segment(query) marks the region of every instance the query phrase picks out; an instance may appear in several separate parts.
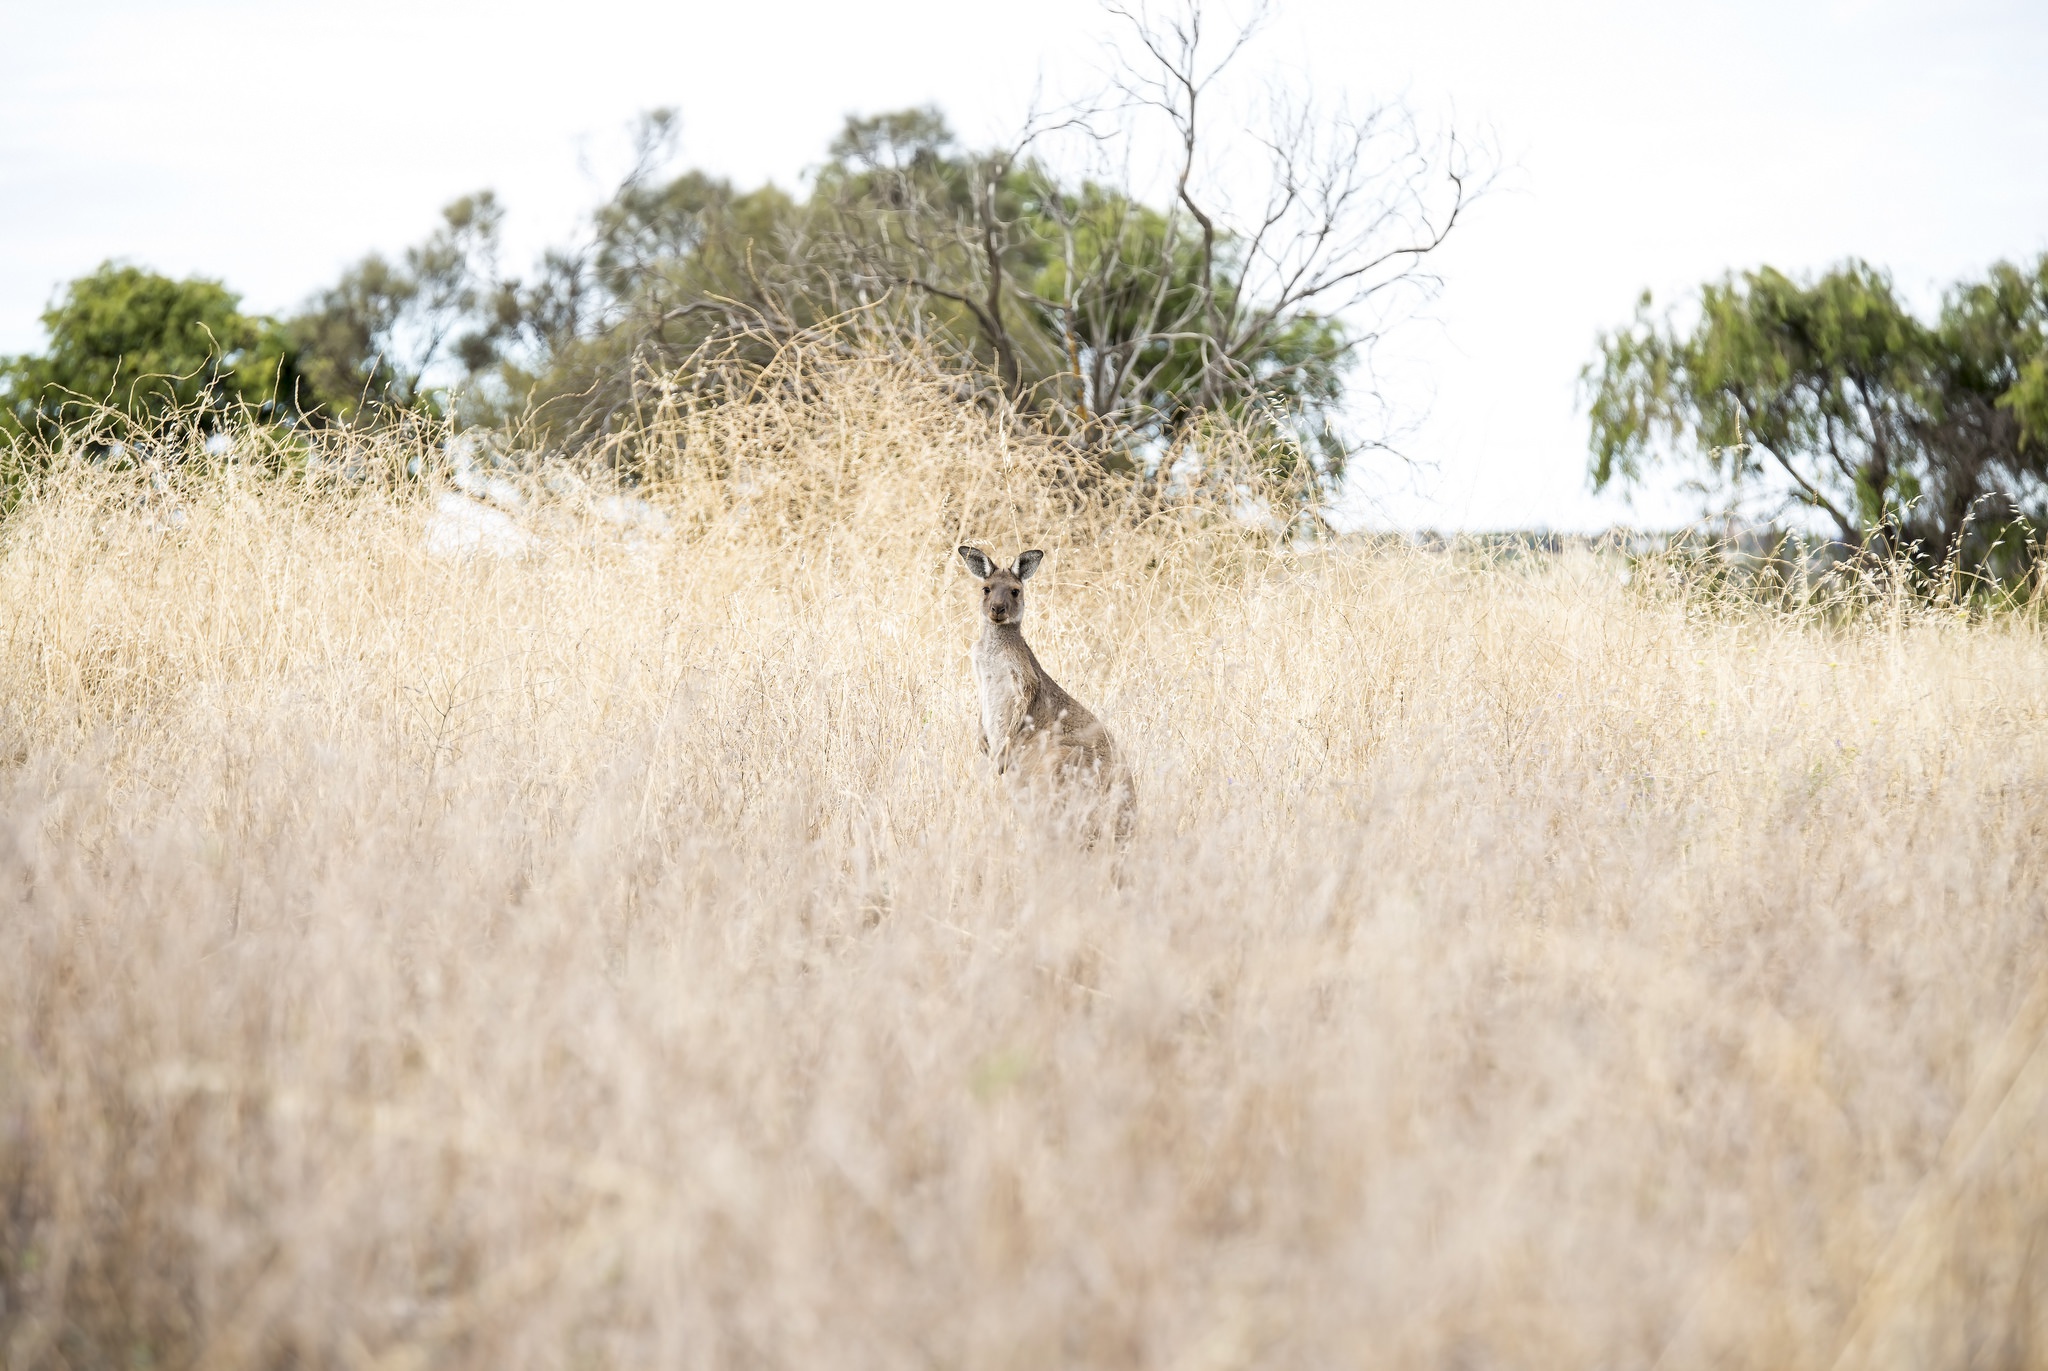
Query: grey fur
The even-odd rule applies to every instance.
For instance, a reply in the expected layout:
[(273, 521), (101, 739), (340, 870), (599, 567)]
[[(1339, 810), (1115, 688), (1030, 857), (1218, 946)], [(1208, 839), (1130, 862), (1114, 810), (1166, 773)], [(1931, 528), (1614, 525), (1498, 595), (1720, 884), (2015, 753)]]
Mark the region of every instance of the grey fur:
[(1127, 838), (1133, 821), (1133, 792), (1130, 775), (1107, 728), (1048, 674), (1022, 635), (1023, 583), (1038, 568), (1044, 553), (1028, 550), (1007, 570), (977, 547), (962, 546), (958, 554), (981, 582), (982, 631), (971, 654), (982, 706), (978, 745), (993, 761), (998, 773), (1066, 800), (1084, 799), (1091, 813), (1085, 825), (1092, 836), (1105, 805), (1113, 812), (1118, 841)]

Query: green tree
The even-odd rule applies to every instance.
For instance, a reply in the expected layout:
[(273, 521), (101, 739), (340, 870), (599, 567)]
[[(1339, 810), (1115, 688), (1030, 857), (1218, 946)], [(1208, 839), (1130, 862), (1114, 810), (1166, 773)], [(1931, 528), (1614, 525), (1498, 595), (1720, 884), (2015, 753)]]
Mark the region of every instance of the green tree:
[[(1190, 45), (1162, 44), (1160, 60), (1173, 65), (1163, 109), (1184, 155), (1173, 204), (1157, 209), (1112, 183), (1062, 178), (1031, 152), (1033, 134), (1006, 149), (964, 150), (936, 110), (912, 110), (848, 121), (817, 183), (811, 238), (834, 246), (850, 293), (904, 291), (921, 316), (995, 374), (1014, 399), (1076, 435), (1083, 447), (1116, 465), (1145, 465), (1163, 479), (1182, 440), (1203, 416), (1223, 414), (1271, 435), (1267, 460), (1316, 486), (1339, 479), (1350, 447), (1337, 428), (1346, 376), (1364, 339), (1341, 313), (1411, 279), (1407, 267), (1447, 234), (1465, 195), (1454, 174), (1447, 201), (1409, 221), (1405, 187), (1390, 206), (1366, 185), (1376, 159), (1370, 129), (1346, 128), (1342, 156), (1321, 157), (1297, 144), (1280, 152), (1262, 218), (1236, 229), (1208, 207), (1191, 183), (1201, 136), (1195, 105), (1209, 77)], [(1368, 204), (1384, 217), (1374, 229), (1356, 222)]]
[(1013, 398), (1023, 400), (1047, 371), (1046, 357), (1032, 355), (1034, 339), (1018, 334), (1021, 285), (1044, 267), (1050, 244), (1032, 210), (1054, 182), (1047, 173), (1012, 150), (963, 150), (939, 110), (922, 108), (847, 119), (817, 180), (812, 202), (814, 238), (822, 244), (847, 293), (863, 299), (882, 292), (902, 292), (922, 321), (937, 327), (941, 337), (991, 371)]
[(179, 281), (133, 266), (109, 262), (71, 284), (41, 318), (50, 340), (46, 352), (0, 359), (0, 431), (53, 440), (64, 430), (111, 411), (146, 429), (175, 419), (211, 429), (245, 407), (267, 417), (293, 413), (300, 379), (293, 345), (273, 320), (241, 313), (239, 297), (216, 280), (196, 278)]
[[(1219, 32), (1198, 1), (1160, 11), (1111, 9), (1127, 27), (1124, 62), (1096, 101), (1033, 120), (1008, 144), (965, 147), (935, 108), (848, 118), (802, 198), (766, 186), (750, 192), (696, 172), (665, 173), (678, 130), (671, 111), (644, 120), (638, 159), (581, 244), (548, 254), (536, 279), (518, 291), (520, 322), (501, 368), (506, 393), (532, 396), (558, 442), (601, 435), (634, 400), (634, 378), (645, 370), (670, 371), (703, 350), (754, 355), (819, 322), (854, 314), (872, 338), (948, 355), (991, 378), (1015, 405), (1104, 464), (1138, 469), (1162, 485), (1203, 452), (1191, 439), (1208, 416), (1227, 415), (1257, 436), (1256, 458), (1313, 493), (1340, 478), (1349, 454), (1378, 437), (1345, 430), (1346, 383), (1369, 346), (1435, 285), (1426, 265), (1485, 182), (1484, 167), (1454, 135), (1426, 133), (1400, 104), (1321, 114), (1284, 89), (1265, 92), (1270, 124), (1249, 129), (1219, 112), (1223, 76), (1259, 24)], [(1129, 179), (1146, 123), (1172, 151), (1162, 183), (1141, 194)], [(1264, 165), (1265, 184), (1231, 197), (1204, 180), (1205, 167)]]
[(1655, 313), (1646, 293), (1631, 326), (1601, 338), (1599, 358), (1582, 374), (1590, 412), (1591, 477), (1595, 487), (1639, 481), (1654, 460), (1673, 458), (1725, 489), (1773, 489), (1828, 518), (1840, 540), (1936, 561), (1952, 557), (1983, 564), (2023, 520), (2041, 518), (2048, 451), (2025, 384), (2041, 356), (2042, 318), (2048, 303), (2048, 257), (2030, 273), (2001, 263), (1983, 280), (1950, 289), (1937, 322), (1923, 322), (1900, 303), (1885, 273), (1853, 260), (1805, 283), (1767, 267), (1703, 286), (1690, 328)]
[(2048, 444), (2048, 254), (2043, 254), (2030, 274), (2003, 264), (1994, 270), (1993, 286), (2001, 316), (2011, 331), (2012, 341), (2008, 354), (2018, 364), (2012, 385), (1999, 400), (2014, 416), (2024, 440), (2031, 444)]
[[(679, 127), (671, 110), (641, 120), (633, 165), (575, 242), (548, 251), (528, 281), (498, 275), (497, 205), (487, 192), (456, 201), (433, 237), (398, 260), (369, 256), (288, 325), (324, 413), (442, 408), (460, 392), (460, 419), (531, 422), (545, 444), (573, 447), (599, 440), (638, 402), (647, 373), (674, 375), (694, 358), (757, 360), (818, 324), (852, 319), (870, 342), (952, 360), (1087, 455), (1164, 485), (1205, 448), (1189, 441), (1211, 415), (1255, 434), (1254, 459), (1298, 477), (1306, 495), (1335, 482), (1361, 438), (1342, 429), (1348, 375), (1404, 306), (1434, 288), (1424, 261), (1445, 241), (1476, 189), (1469, 155), (1453, 136), (1427, 137), (1398, 104), (1323, 118), (1280, 91), (1267, 92), (1275, 120), (1240, 149), (1265, 160), (1265, 194), (1232, 198), (1204, 183), (1203, 168), (1242, 160), (1219, 143), (1218, 81), (1256, 28), (1206, 33), (1199, 0), (1170, 15), (1112, 9), (1130, 27), (1129, 62), (1100, 103), (1032, 122), (1006, 145), (968, 148), (931, 107), (848, 118), (801, 196), (767, 185), (750, 189), (674, 164)], [(1140, 193), (1128, 179), (1137, 125), (1147, 120), (1174, 151), (1165, 181)]]
[(1281, 463), (1305, 455), (1328, 480), (1341, 476), (1347, 449), (1336, 422), (1360, 338), (1342, 320), (1299, 305), (1253, 319), (1241, 246), (1235, 235), (1218, 235), (1212, 256), (1185, 218), (1151, 208), (1110, 187), (1087, 182), (1072, 193), (1049, 187), (1042, 203), (1046, 264), (1025, 291), (1030, 315), (1053, 360), (1047, 379), (1087, 433), (1121, 433), (1143, 444), (1169, 444), (1204, 414), (1223, 413), (1243, 422), (1265, 418), (1289, 437), (1272, 452)]
[(442, 210), (442, 222), (423, 242), (406, 250), (395, 262), (373, 252), (284, 325), (322, 417), (350, 421), (417, 409), (441, 411), (449, 389), (491, 384), (505, 342), (521, 319), (515, 284), (499, 279), (497, 253), (503, 210), (489, 190), (458, 198)]
[(513, 322), (504, 337), (500, 389), (563, 442), (600, 436), (634, 400), (636, 377), (642, 370), (673, 371), (714, 338), (758, 351), (772, 346), (774, 337), (815, 324), (837, 309), (832, 302), (833, 280), (806, 260), (799, 202), (772, 185), (741, 192), (728, 181), (697, 171), (666, 174), (678, 129), (672, 111), (657, 110), (641, 119), (635, 165), (593, 215), (584, 240), (546, 252), (532, 281), (507, 283)]
[(1961, 528), (1966, 519), (1992, 522), (2022, 514), (2024, 505), (2035, 504), (2048, 463), (2048, 253), (2029, 270), (2004, 262), (1995, 264), (1982, 281), (1961, 283), (1947, 292), (1938, 322), (1929, 334), (1931, 411), (1924, 422), (1926, 442), (1938, 457), (1926, 489), (1929, 510), (1940, 528)]
[(1102, 180), (1064, 181), (1021, 140), (1012, 148), (963, 148), (939, 111), (927, 108), (848, 118), (803, 200), (768, 187), (746, 192), (698, 172), (660, 172), (676, 133), (671, 115), (658, 111), (643, 124), (639, 158), (578, 248), (550, 253), (536, 282), (519, 290), (522, 345), (507, 353), (506, 390), (533, 396), (572, 434), (599, 434), (632, 400), (635, 369), (670, 370), (712, 341), (754, 348), (853, 310), (882, 338), (913, 339), (991, 375), (1012, 400), (1109, 465), (1143, 468), (1162, 481), (1201, 417), (1223, 413), (1270, 435), (1270, 463), (1305, 477), (1309, 489), (1338, 478), (1352, 445), (1338, 430), (1346, 376), (1369, 335), (1346, 325), (1343, 310), (1411, 280), (1411, 265), (1447, 234), (1466, 193), (1453, 168), (1445, 202), (1428, 208), (1407, 195), (1426, 166), (1401, 168), (1392, 206), (1365, 181), (1371, 131), (1352, 127), (1338, 169), (1318, 180), (1299, 161), (1282, 166), (1263, 218), (1242, 233), (1208, 212), (1186, 184), (1196, 159), (1192, 110), (1179, 110), (1187, 161), (1176, 203), (1161, 210)]

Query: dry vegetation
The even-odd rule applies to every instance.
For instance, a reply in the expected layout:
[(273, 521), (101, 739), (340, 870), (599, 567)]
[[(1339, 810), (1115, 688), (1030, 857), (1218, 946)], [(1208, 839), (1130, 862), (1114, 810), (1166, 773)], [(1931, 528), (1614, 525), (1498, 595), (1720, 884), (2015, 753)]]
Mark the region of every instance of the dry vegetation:
[[(1275, 549), (1214, 518), (1199, 490), (1142, 525), (1110, 490), (1061, 493), (1044, 453), (909, 377), (855, 364), (785, 401), (658, 412), (640, 434), (667, 534), (602, 518), (587, 491), (534, 499), (526, 556), (431, 554), (432, 488), (210, 474), (165, 492), (85, 464), (59, 469), (0, 525), (0, 1363), (37, 1367), (2048, 1366), (2048, 643), (2027, 616), (1976, 618), (1867, 595), (1850, 611), (1747, 608), (1569, 556), (1500, 564), (1394, 548)], [(1027, 628), (1051, 670), (1116, 729), (1139, 775), (1141, 825), (1121, 859), (1045, 837), (1006, 806), (970, 743), (972, 592), (950, 549), (964, 538), (1051, 550)]]

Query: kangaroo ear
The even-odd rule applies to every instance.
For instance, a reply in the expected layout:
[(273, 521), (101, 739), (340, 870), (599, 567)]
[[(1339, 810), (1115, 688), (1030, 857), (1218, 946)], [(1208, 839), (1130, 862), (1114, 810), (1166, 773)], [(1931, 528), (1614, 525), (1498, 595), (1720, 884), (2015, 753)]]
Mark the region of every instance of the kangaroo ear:
[(968, 545), (962, 545), (956, 550), (974, 577), (985, 581), (995, 573), (995, 567), (988, 555), (978, 548)]
[(1044, 557), (1044, 551), (1035, 549), (1026, 551), (1020, 554), (1015, 565), (1015, 571), (1020, 580), (1027, 580), (1035, 573)]

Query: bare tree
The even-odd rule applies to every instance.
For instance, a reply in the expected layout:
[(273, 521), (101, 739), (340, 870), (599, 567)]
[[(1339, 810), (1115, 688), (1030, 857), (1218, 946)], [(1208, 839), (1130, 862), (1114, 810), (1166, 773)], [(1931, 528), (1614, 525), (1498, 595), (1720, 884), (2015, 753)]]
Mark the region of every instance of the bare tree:
[[(1213, 170), (1240, 149), (1217, 149), (1218, 98), (1225, 79), (1270, 14), (1265, 5), (1219, 35), (1202, 0), (1169, 10), (1111, 4), (1127, 39), (1113, 82), (1125, 110), (1162, 126), (1177, 156), (1162, 260), (1172, 263), (1187, 236), (1196, 260), (1190, 289), (1178, 292), (1156, 279), (1140, 318), (1118, 338), (1098, 333), (1086, 341), (1096, 358), (1085, 403), (1099, 416), (1156, 403), (1162, 372), (1182, 364), (1171, 344), (1194, 349), (1198, 364), (1187, 395), (1197, 409), (1229, 408), (1279, 394), (1312, 399), (1438, 282), (1427, 266), (1488, 178), (1454, 131), (1432, 138), (1405, 105), (1383, 102), (1358, 113), (1343, 105), (1328, 113), (1271, 85), (1238, 179), (1248, 195), (1234, 198)], [(1102, 261), (1098, 280), (1127, 266), (1113, 254)]]
[[(1437, 285), (1427, 266), (1487, 177), (1456, 133), (1434, 136), (1400, 103), (1325, 112), (1276, 88), (1267, 90), (1248, 140), (1221, 103), (1227, 77), (1265, 22), (1264, 9), (1219, 33), (1200, 0), (1166, 11), (1110, 4), (1121, 38), (1101, 93), (1050, 115), (1035, 112), (1017, 138), (990, 152), (960, 153), (934, 111), (853, 121), (839, 143), (831, 220), (819, 229), (860, 293), (907, 292), (915, 316), (953, 313), (1011, 396), (1063, 424), (1090, 450), (1167, 469), (1158, 459), (1199, 415), (1221, 411), (1266, 418), (1319, 449), (1312, 460), (1333, 477), (1357, 440), (1335, 431), (1343, 376), (1393, 322)], [(1140, 150), (1164, 144), (1172, 167), (1159, 209), (1130, 175)]]

